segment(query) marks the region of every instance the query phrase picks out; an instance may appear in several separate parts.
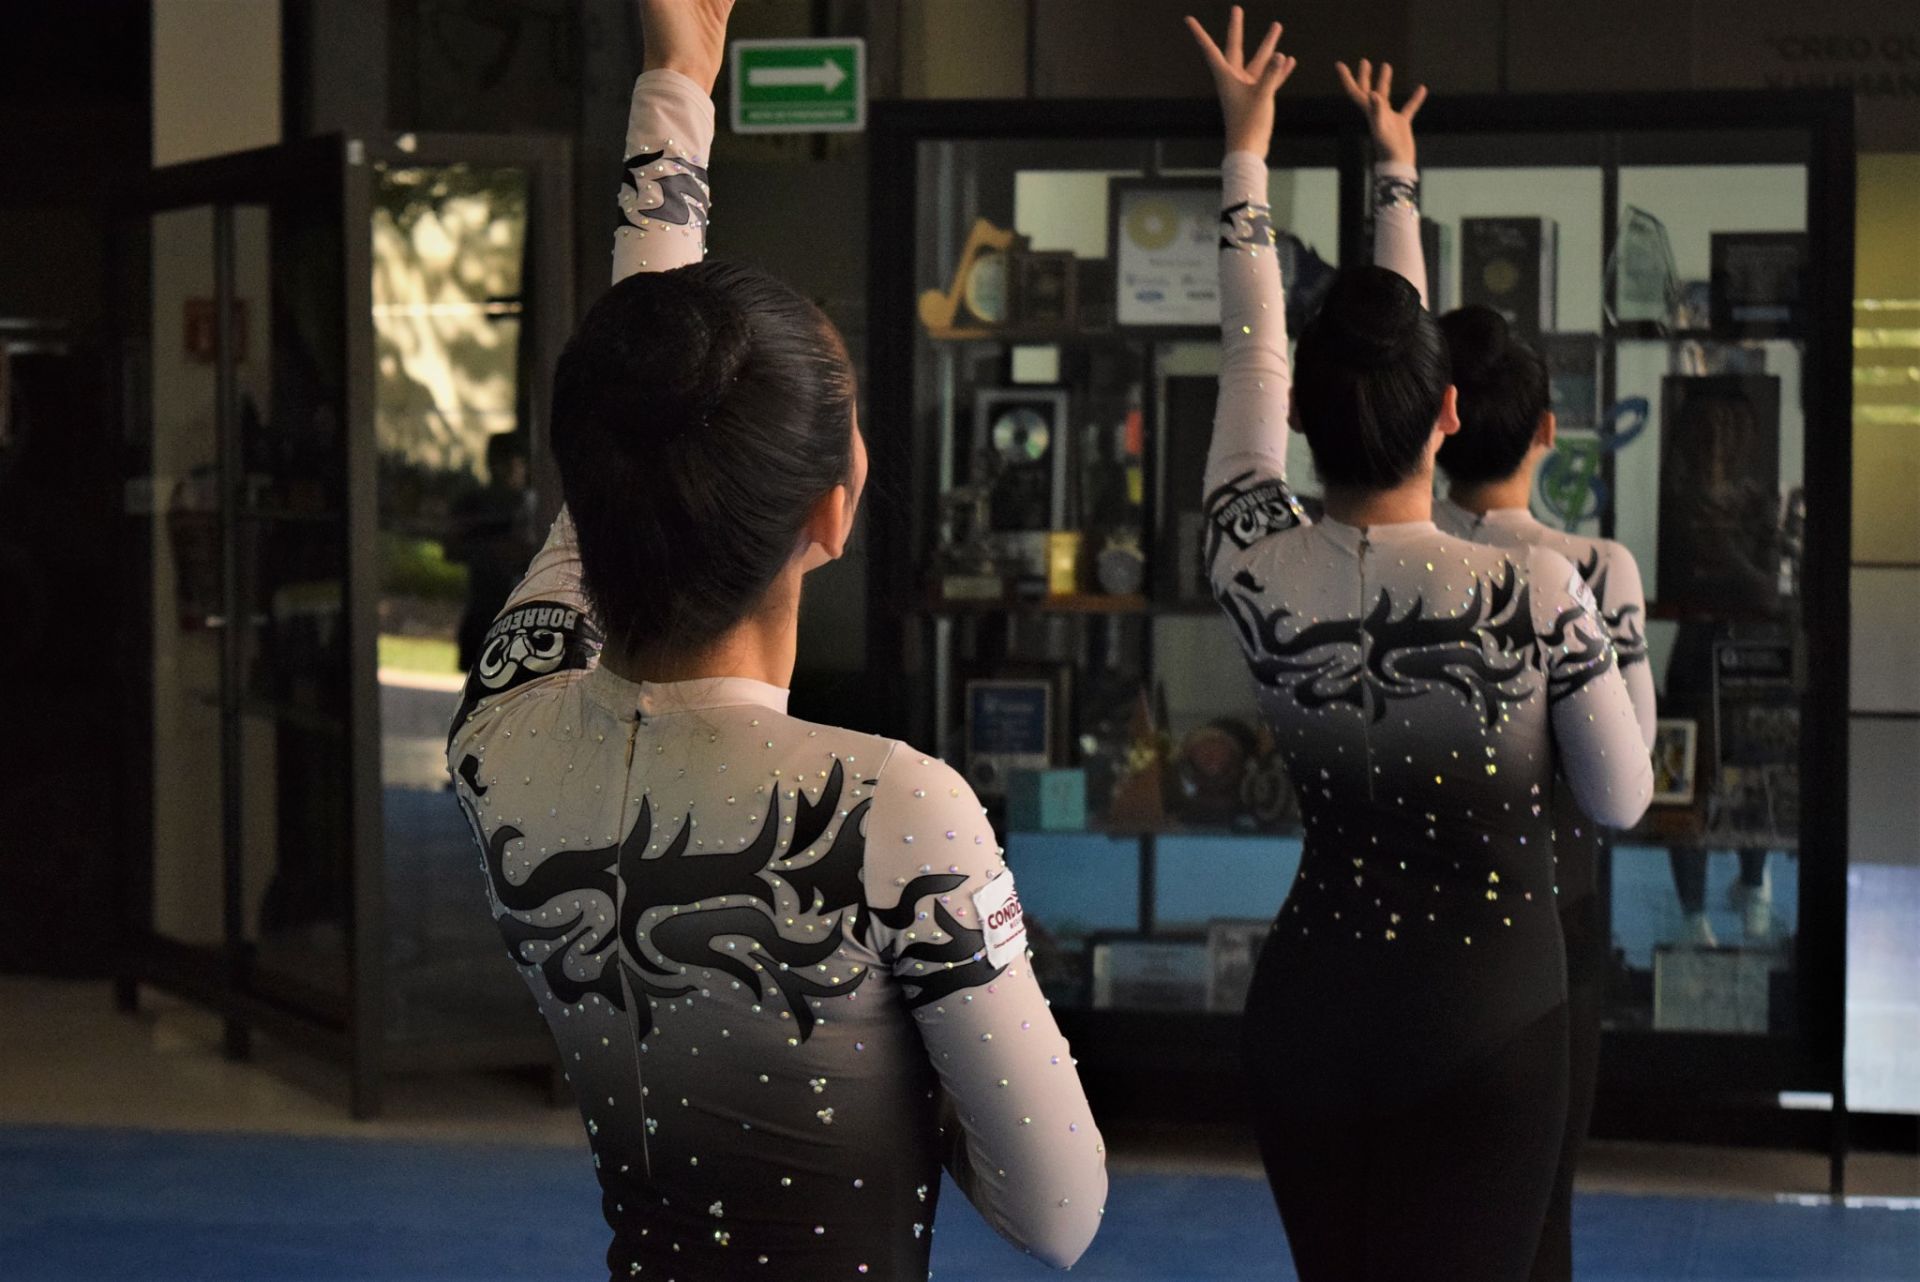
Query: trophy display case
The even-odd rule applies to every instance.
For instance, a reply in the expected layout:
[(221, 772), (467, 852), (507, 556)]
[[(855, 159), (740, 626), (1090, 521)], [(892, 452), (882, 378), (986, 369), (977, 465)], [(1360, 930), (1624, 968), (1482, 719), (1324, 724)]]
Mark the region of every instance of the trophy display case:
[[(886, 103), (875, 110), (869, 421), (889, 424), (874, 466), (912, 483), (877, 499), (871, 628), (901, 656), (896, 728), (965, 770), (998, 823), (1034, 927), (1036, 969), (1094, 1076), (1168, 1072), (1204, 1080), (1232, 1056), (1252, 928), (1273, 915), (1291, 882), (1301, 841), (1288, 780), (1256, 711), (1251, 677), (1199, 574), (1200, 487), (1218, 375), (1218, 117), (1210, 103)], [(1834, 95), (1713, 94), (1436, 99), (1418, 122), (1429, 292), (1438, 310), (1475, 302), (1496, 308), (1547, 360), (1560, 433), (1532, 496), (1543, 522), (1624, 542), (1643, 570), (1662, 727), (1655, 749), (1661, 796), (1635, 831), (1616, 835), (1600, 879), (1611, 944), (1602, 1091), (1622, 1095), (1839, 1092), (1844, 953), (1852, 167), (1847, 104)], [(1343, 103), (1285, 97), (1268, 165), (1291, 327), (1296, 334), (1339, 264), (1368, 261), (1369, 140)], [(1298, 433), (1288, 473), (1311, 510), (1320, 486)]]

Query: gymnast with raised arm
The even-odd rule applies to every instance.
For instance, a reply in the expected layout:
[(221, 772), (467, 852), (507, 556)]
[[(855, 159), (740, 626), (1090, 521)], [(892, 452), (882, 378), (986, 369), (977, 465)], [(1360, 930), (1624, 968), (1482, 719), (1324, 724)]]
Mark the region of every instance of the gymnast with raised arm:
[[(1238, 636), (1302, 807), (1305, 836), (1300, 868), (1261, 954), (1247, 1003), (1243, 1052), (1263, 1160), (1303, 1282), (1404, 1279), (1518, 1282), (1532, 1268), (1560, 1154), (1568, 1091), (1567, 979), (1553, 883), (1551, 811), (1557, 765), (1585, 815), (1614, 827), (1634, 823), (1651, 797), (1651, 766), (1606, 623), (1573, 565), (1555, 550), (1490, 548), (1442, 533), (1432, 519), (1434, 455), (1460, 425), (1445, 340), (1425, 304), (1412, 118), (1425, 94), (1391, 105), (1392, 68), (1338, 69), (1344, 88), (1367, 115), (1378, 156), (1373, 185), (1376, 265), (1343, 268), (1291, 355), (1265, 172), (1277, 92), (1295, 66), (1278, 48), (1278, 23), (1248, 56), (1236, 7), (1221, 45), (1189, 18), (1220, 95), (1226, 126), (1220, 245), (1223, 356), (1218, 410), (1206, 473), (1206, 562), (1214, 594)], [(1325, 520), (1310, 522), (1287, 482), (1287, 441), (1303, 431), (1324, 487)]]
[(1018, 896), (981, 806), (959, 773), (904, 744), (787, 715), (803, 576), (844, 551), (867, 473), (852, 372), (842, 339), (815, 305), (761, 272), (705, 260), (713, 102), (732, 0), (644, 0), (645, 68), (633, 91), (611, 289), (595, 303), (558, 364), (551, 432), (566, 508), (486, 637), (451, 734), (448, 759), (481, 850), (496, 924), (551, 1031), (579, 1103), (610, 1229), (609, 1276), (705, 1281), (926, 1277), (942, 1165), (995, 1229), (1051, 1266), (1072, 1265), (1096, 1233), (1106, 1192), (1104, 1152), (1073, 1063), (1027, 961)]

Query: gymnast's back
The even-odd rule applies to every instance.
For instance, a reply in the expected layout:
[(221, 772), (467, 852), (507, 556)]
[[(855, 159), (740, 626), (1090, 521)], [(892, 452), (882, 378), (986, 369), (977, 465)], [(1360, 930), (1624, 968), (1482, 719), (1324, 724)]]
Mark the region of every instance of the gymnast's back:
[[(1302, 365), (1312, 356), (1322, 377), (1296, 388), (1260, 158), (1236, 151), (1224, 163), (1221, 251), (1223, 349), (1220, 404), (1207, 468), (1205, 569), (1256, 680), (1258, 696), (1300, 799), (1305, 831), (1302, 863), (1267, 948), (1265, 1009), (1294, 1008), (1287, 1024), (1324, 1033), (1288, 1049), (1351, 1081), (1387, 1029), (1401, 1051), (1433, 1057), (1434, 1068), (1465, 1061), (1565, 1000), (1565, 977), (1554, 898), (1549, 815), (1556, 761), (1587, 812), (1603, 822), (1630, 823), (1645, 805), (1651, 776), (1608, 633), (1573, 565), (1551, 549), (1487, 547), (1442, 533), (1424, 502), (1411, 503), (1409, 519), (1361, 525), (1308, 517), (1285, 474), (1290, 420), (1305, 423), (1323, 478), (1362, 495), (1407, 488), (1408, 464), (1384, 462), (1351, 411), (1417, 379), (1378, 371), (1426, 368), (1435, 406), (1396, 412), (1407, 438), (1396, 454), (1432, 461), (1427, 439), (1447, 382), (1444, 345), (1421, 304), (1416, 173), (1408, 166), (1383, 162), (1375, 179), (1376, 266), (1343, 273), (1319, 318), (1299, 342)], [(1340, 985), (1326, 983), (1328, 964), (1344, 972)], [(1350, 1018), (1359, 996), (1368, 1019)]]
[(817, 307), (768, 276), (705, 259), (712, 82), (723, 54), (728, 0), (646, 0), (648, 69), (633, 91), (612, 288), (591, 309), (556, 371), (551, 437), (567, 500), (547, 540), (487, 635), (449, 739), (449, 764), (482, 857), (488, 898), (505, 947), (548, 1025), (579, 1104), (611, 1232), (611, 1278), (924, 1278), (943, 1167), (1001, 1235), (1057, 1268), (1073, 1263), (1095, 1234), (1106, 1192), (1104, 1153), (1069, 1052), (1029, 968), (1018, 895), (978, 800), (953, 769), (894, 740), (800, 720), (787, 712), (802, 577), (845, 551), (867, 469), (844, 344)]

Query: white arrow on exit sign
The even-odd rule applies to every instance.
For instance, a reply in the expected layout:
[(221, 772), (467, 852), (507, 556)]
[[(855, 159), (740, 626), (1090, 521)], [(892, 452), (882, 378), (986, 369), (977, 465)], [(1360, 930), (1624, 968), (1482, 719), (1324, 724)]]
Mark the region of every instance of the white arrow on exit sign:
[(750, 87), (817, 87), (830, 94), (848, 78), (838, 61), (828, 60), (817, 66), (803, 67), (752, 67), (747, 70), (747, 81)]

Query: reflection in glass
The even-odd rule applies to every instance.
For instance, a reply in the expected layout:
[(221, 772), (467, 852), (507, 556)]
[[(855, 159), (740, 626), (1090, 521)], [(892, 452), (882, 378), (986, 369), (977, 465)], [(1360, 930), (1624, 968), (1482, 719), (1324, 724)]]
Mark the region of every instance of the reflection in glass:
[(344, 354), (339, 323), (340, 248), (337, 227), (322, 210), (289, 202), (233, 208), (235, 373), (239, 509), (234, 534), (240, 603), (236, 699), (240, 712), (241, 927), (248, 947), (250, 983), (259, 991), (307, 1010), (343, 1017), (349, 988), (350, 836), (347, 744), (348, 650), (345, 615)]
[(220, 758), (221, 625), (224, 615), (223, 530), (215, 422), (216, 374), (211, 329), (192, 329), (182, 343), (182, 317), (211, 319), (215, 289), (214, 210), (202, 207), (160, 213), (151, 220), (151, 476), (155, 499), (152, 519), (153, 877), (152, 928), (163, 939), (212, 949), (222, 944), (222, 796)]
[(522, 324), (528, 197), (522, 170), (454, 165), (381, 170), (372, 222), (377, 434), (380, 465), (380, 674), (388, 948), (387, 1035), (412, 1040), (521, 1027), (525, 1002), (483, 909), (470, 832), (448, 788), (443, 748), (462, 682), (489, 624), (537, 546), (524, 401)]

